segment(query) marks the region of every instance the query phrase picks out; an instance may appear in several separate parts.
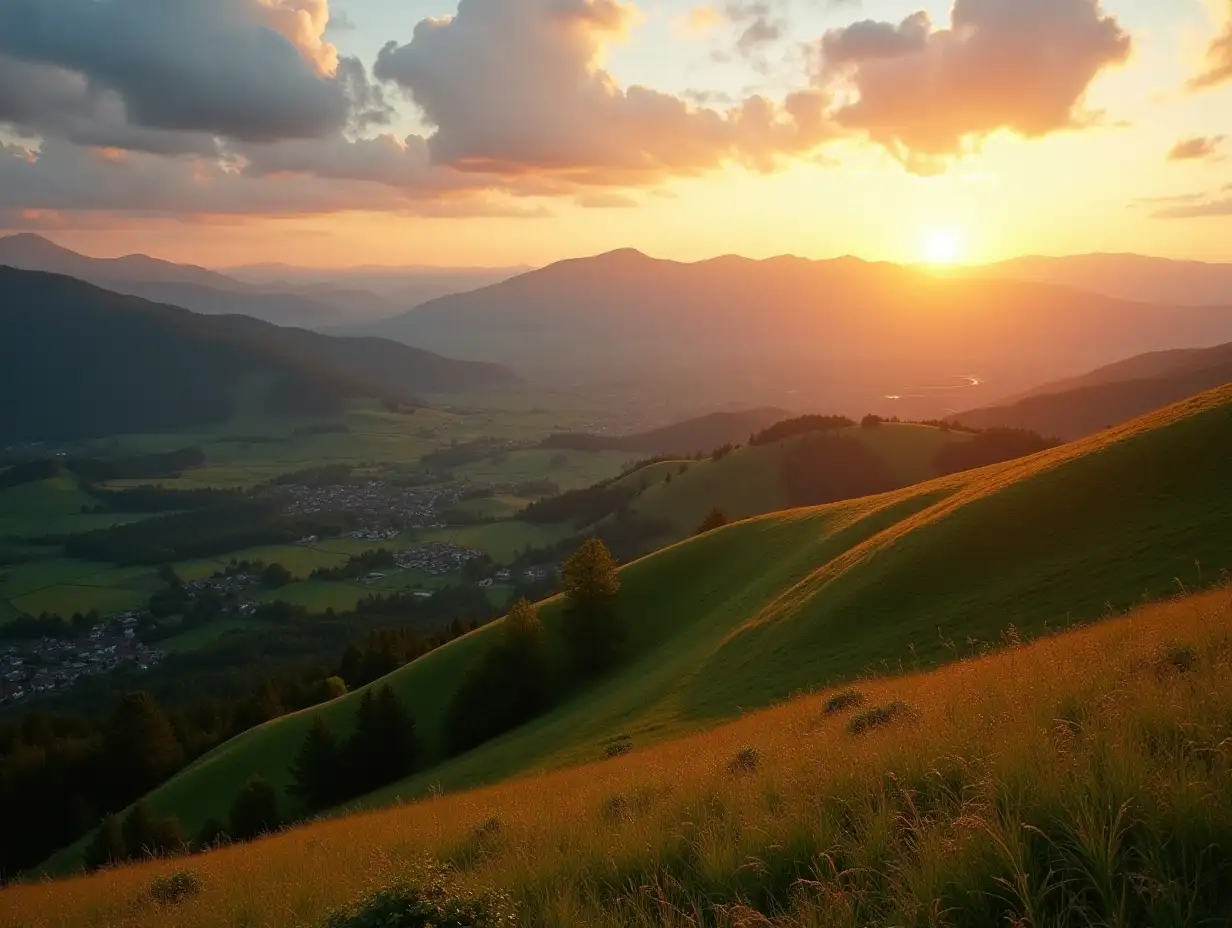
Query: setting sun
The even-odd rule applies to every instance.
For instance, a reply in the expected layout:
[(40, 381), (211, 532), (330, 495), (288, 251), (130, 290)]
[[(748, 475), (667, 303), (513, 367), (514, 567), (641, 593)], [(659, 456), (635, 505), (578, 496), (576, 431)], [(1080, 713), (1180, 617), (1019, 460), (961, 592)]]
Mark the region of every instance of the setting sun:
[(952, 229), (942, 228), (936, 228), (928, 231), (925, 236), (923, 244), (923, 257), (928, 264), (945, 266), (959, 264), (965, 257), (965, 244), (959, 233)]

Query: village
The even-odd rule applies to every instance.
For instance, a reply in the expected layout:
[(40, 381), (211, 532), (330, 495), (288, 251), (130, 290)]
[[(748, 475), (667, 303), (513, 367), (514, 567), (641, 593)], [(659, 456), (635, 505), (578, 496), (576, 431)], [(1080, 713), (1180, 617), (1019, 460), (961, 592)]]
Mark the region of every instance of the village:
[(371, 480), (362, 483), (312, 486), (294, 484), (270, 487), (266, 493), (286, 501), (288, 515), (308, 515), (324, 513), (347, 513), (366, 525), (362, 536), (368, 540), (379, 540), (387, 532), (416, 527), (440, 527), (440, 511), (459, 502), (468, 487), (464, 484), (455, 482), (420, 486), (403, 486), (379, 480)]
[(83, 677), (105, 674), (126, 665), (143, 671), (160, 663), (166, 653), (143, 643), (135, 636), (140, 615), (131, 612), (113, 616), (93, 627), (85, 638), (71, 640), (45, 638), (0, 646), (0, 704), (19, 701), (29, 697), (67, 688)]

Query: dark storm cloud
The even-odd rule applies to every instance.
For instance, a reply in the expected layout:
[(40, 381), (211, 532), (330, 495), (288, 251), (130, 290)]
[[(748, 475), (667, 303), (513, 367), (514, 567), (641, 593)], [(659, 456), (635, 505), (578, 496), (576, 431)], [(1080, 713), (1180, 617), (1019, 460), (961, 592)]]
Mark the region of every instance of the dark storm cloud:
[[(312, 26), (324, 3), (262, 0), (5, 0), (0, 6), (0, 54), (14, 61), (52, 69), (84, 82), (78, 101), (96, 101), (110, 93), (120, 102), (128, 125), (142, 129), (218, 135), (249, 141), (322, 136), (345, 126), (351, 106), (344, 86), (329, 73), (329, 55)], [(0, 101), (8, 99), (6, 120), (39, 126), (45, 112), (29, 111), (47, 96), (36, 96), (15, 119), (12, 64), (0, 76)], [(52, 109), (52, 122), (64, 116), (63, 106)]]

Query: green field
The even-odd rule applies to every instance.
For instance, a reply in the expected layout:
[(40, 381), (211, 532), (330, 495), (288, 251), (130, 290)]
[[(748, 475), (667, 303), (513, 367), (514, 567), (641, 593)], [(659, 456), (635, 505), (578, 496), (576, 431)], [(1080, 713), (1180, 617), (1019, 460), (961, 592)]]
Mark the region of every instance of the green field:
[[(945, 663), (1000, 641), (1011, 625), (1022, 635), (1036, 635), (1099, 618), (1151, 596), (1164, 596), (1232, 566), (1232, 501), (1225, 462), (1232, 459), (1232, 386), (1093, 437), (1040, 454), (875, 497), (748, 520), (664, 550), (624, 568), (619, 606), (630, 632), (628, 661), (591, 688), (567, 691), (554, 710), (504, 737), (450, 761), (441, 758), (443, 718), (456, 683), (500, 629), (491, 625), (438, 650), (385, 678), (412, 707), (433, 764), (412, 778), (367, 798), (368, 805), (494, 781), (519, 773), (598, 759), (611, 738), (629, 735), (640, 745), (701, 728), (804, 690), (821, 688), (871, 672), (893, 672)], [(344, 732), (359, 696), (357, 692), (320, 708), (281, 718), (226, 743), (151, 793), (157, 813), (178, 815), (190, 834), (209, 816), (224, 817), (232, 795), (256, 772), (283, 788), (289, 783), (289, 764), (314, 715), (322, 714)], [(561, 660), (559, 604), (549, 602), (542, 611), (556, 660)], [(79, 849), (58, 855), (51, 868), (71, 866)]]
[(544, 479), (552, 481), (563, 491), (586, 487), (615, 476), (636, 456), (625, 452), (558, 451), (543, 449), (526, 449), (506, 453), (493, 458), (454, 468), (455, 475), (477, 481), (495, 483), (513, 483)]
[(0, 597), (19, 612), (36, 616), (44, 612), (67, 616), (97, 608), (103, 614), (141, 607), (161, 584), (152, 568), (144, 567), (120, 568), (64, 558), (46, 557), (0, 569)]
[[(800, 439), (789, 439), (775, 444), (743, 447), (717, 460), (707, 459), (687, 465), (664, 461), (621, 480), (643, 491), (632, 507), (636, 515), (665, 522), (673, 528), (667, 541), (689, 536), (711, 509), (719, 507), (730, 520), (743, 519), (788, 508), (789, 502), (781, 476), (782, 461), (790, 446)], [(971, 436), (957, 432), (945, 432), (934, 427), (902, 423), (884, 423), (876, 428), (851, 427), (832, 433), (842, 437), (853, 438), (871, 447), (885, 463), (891, 477), (904, 486), (930, 479), (936, 473), (932, 464), (938, 451), (949, 443), (969, 441)]]
[(513, 521), (503, 521), (473, 526), (420, 530), (413, 533), (416, 543), (445, 542), (482, 551), (489, 555), (498, 563), (511, 563), (518, 553), (528, 547), (535, 549), (550, 546), (573, 535), (573, 528), (563, 525), (543, 525)]
[(457, 508), (479, 518), (498, 520), (511, 518), (524, 509), (532, 501), (526, 498), (508, 495), (497, 495), (497, 496), (466, 500), (460, 503)]
[[(336, 420), (346, 430), (313, 435), (304, 432), (321, 421), (252, 416), (194, 431), (121, 436), (81, 447), (82, 452), (118, 454), (164, 451), (189, 446), (202, 447), (207, 463), (178, 477), (157, 480), (117, 481), (114, 487), (155, 482), (170, 488), (248, 488), (293, 470), (334, 463), (357, 465), (417, 466), (425, 455), (454, 443), (489, 437), (517, 441), (535, 441), (557, 431), (576, 431), (595, 417), (595, 409), (575, 405), (556, 395), (529, 393), (517, 400), (486, 394), (448, 398), (452, 408), (425, 408), (399, 414), (371, 404), (361, 404)], [(550, 468), (551, 453), (519, 452), (498, 463), (481, 462), (465, 472), (477, 475), (491, 473), (493, 479), (514, 481), (547, 478), (571, 486), (584, 486), (614, 474), (628, 456), (569, 452), (566, 464)]]
[(103, 514), (81, 513), (82, 506), (93, 507), (98, 502), (82, 490), (76, 478), (66, 473), (54, 478), (0, 490), (0, 539), (32, 537), (87, 531), (137, 519), (139, 516), (109, 513)]

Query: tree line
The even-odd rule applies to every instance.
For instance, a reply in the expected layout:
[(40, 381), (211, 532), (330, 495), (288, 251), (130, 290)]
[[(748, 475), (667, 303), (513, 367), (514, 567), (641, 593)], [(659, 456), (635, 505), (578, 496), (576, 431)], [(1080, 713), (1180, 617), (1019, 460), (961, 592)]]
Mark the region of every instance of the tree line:
[[(97, 718), (78, 713), (31, 710), (17, 720), (0, 723), (0, 822), (0, 879), (41, 862), (49, 853), (76, 840), (99, 822), (99, 816), (122, 809), (203, 754), (244, 731), (285, 714), (324, 703), (371, 682), (478, 626), (460, 621), (431, 636), (403, 628), (375, 629), (361, 643), (350, 646), (335, 667), (266, 678), (240, 698), (205, 697), (169, 710), (147, 691), (126, 694), (107, 717)], [(248, 832), (223, 829), (234, 838), (246, 837)], [(144, 844), (149, 838), (149, 830), (137, 829)]]

